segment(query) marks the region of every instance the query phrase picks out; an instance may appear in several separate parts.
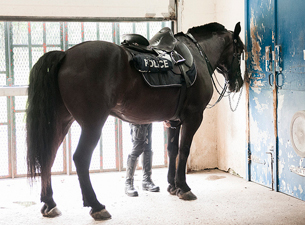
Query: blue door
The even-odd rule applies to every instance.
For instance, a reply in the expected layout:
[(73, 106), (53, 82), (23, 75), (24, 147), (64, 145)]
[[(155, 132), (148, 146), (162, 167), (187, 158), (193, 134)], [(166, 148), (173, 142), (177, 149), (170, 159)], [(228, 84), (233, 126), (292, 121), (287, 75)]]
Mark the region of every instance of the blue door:
[(248, 19), (247, 24), (248, 69), (250, 73), (249, 104), (250, 141), (249, 146), (249, 172), (251, 180), (269, 187), (273, 185), (276, 190), (296, 197), (305, 200), (305, 164), (304, 160), (305, 154), (305, 31), (304, 18), (305, 0), (295, 0), (291, 1), (285, 0), (247, 0)]
[[(249, 120), (250, 130), (249, 161), (249, 179), (253, 181), (268, 187), (272, 187), (272, 166), (270, 153), (274, 152), (276, 145), (276, 141), (274, 133), (274, 96), (275, 88), (271, 63), (272, 48), (274, 44), (273, 36), (274, 34), (274, 0), (264, 0), (258, 1), (256, 0), (248, 0), (248, 13), (247, 38), (246, 42), (248, 54), (248, 58), (247, 62), (250, 79), (249, 92)], [(266, 65), (265, 62), (266, 57), (265, 52), (269, 53), (268, 54), (270, 64)]]
[(276, 73), (277, 94), (278, 102), (277, 110), (278, 122), (278, 185), (279, 191), (296, 197), (305, 200), (305, 134), (305, 119), (304, 115), (305, 105), (305, 26), (304, 22), (305, 0), (295, 0), (291, 1), (283, 0), (277, 0), (277, 31), (276, 40), (277, 44), (281, 49), (279, 57), (280, 59), (278, 71)]

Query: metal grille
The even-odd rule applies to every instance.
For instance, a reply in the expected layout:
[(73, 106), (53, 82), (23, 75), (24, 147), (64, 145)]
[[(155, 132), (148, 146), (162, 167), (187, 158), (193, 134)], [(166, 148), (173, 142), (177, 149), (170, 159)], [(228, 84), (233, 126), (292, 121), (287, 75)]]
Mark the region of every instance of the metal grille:
[(7, 97), (0, 97), (0, 140), (1, 144), (0, 153), (0, 178), (1, 176), (5, 177), (9, 176), (9, 163), (10, 165), (9, 158), (10, 160), (9, 155), (8, 136), (8, 132), (7, 113)]
[[(4, 87), (15, 86), (27, 86), (30, 69), (42, 55), (46, 52), (54, 50), (66, 50), (74, 45), (84, 41), (95, 40), (102, 40), (121, 44), (123, 33), (137, 33), (149, 38), (155, 33), (165, 26), (170, 26), (170, 22), (139, 22), (135, 23), (127, 22), (120, 23), (106, 22), (0, 22), (0, 37), (2, 41), (0, 43), (0, 86)], [(26, 172), (25, 112), (27, 96), (0, 96), (0, 139), (1, 143), (0, 152), (0, 177), (7, 177), (24, 176)], [(128, 124), (110, 116), (103, 127), (101, 138), (94, 151), (90, 167), (90, 171), (120, 170), (126, 167), (127, 156), (132, 147), (130, 135), (130, 129)], [(72, 156), (77, 146), (81, 131), (80, 125), (74, 122), (65, 140), (58, 150), (57, 156), (52, 169), (52, 173), (75, 173), (76, 169), (72, 160)], [(157, 123), (153, 125), (153, 136), (154, 166), (161, 166), (166, 164), (164, 146), (164, 129), (162, 123)]]
[(0, 85), (6, 85), (6, 75), (5, 52), (5, 24), (4, 22), (0, 22), (0, 40), (3, 40), (1, 41), (0, 42)]

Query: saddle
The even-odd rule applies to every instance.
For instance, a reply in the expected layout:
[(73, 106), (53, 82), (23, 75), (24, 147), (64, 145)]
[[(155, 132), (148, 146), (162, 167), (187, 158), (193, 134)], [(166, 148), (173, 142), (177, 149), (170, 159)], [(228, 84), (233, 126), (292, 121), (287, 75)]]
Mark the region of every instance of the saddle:
[(138, 34), (127, 34), (123, 35), (123, 39), (122, 46), (131, 53), (133, 62), (136, 69), (142, 73), (145, 80), (151, 87), (170, 86), (181, 86), (185, 83), (188, 88), (194, 83), (197, 75), (193, 57), (190, 51), (186, 45), (175, 38), (171, 29), (167, 27), (163, 28), (149, 40)]

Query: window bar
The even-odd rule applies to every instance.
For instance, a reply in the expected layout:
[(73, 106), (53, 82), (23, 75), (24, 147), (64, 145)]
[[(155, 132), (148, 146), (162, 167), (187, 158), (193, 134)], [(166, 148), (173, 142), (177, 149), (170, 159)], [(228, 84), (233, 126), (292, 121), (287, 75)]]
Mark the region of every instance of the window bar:
[(46, 53), (47, 52), (47, 48), (46, 35), (46, 24), (47, 23), (43, 22), (43, 52)]
[(134, 23), (133, 22), (132, 27), (133, 33), (136, 33), (136, 24)]
[(102, 133), (104, 132), (101, 132), (100, 141), (100, 147), (99, 145), (100, 149), (100, 171), (103, 171), (103, 137)]
[(96, 40), (100, 40), (100, 31), (99, 24), (97, 21), (96, 26), (96, 32), (97, 30), (96, 36)]
[(63, 36), (64, 38), (64, 46), (63, 50), (65, 51), (69, 48), (68, 35), (68, 23), (66, 22), (64, 22)]
[(66, 137), (67, 139), (68, 137), (68, 150), (67, 148), (68, 156), (68, 160), (67, 158), (66, 162), (68, 165), (69, 170), (67, 172), (68, 175), (71, 175), (73, 173), (72, 168), (72, 156), (73, 158), (72, 153), (72, 141), (71, 128), (70, 128)]
[(115, 36), (114, 39), (115, 37), (114, 41), (115, 39), (114, 43), (118, 45), (120, 45), (120, 24), (119, 23), (115, 23), (115, 33), (114, 34)]
[(122, 142), (122, 121), (120, 119), (116, 118), (115, 119), (115, 144), (116, 162), (116, 169), (120, 171), (122, 171), (123, 165), (123, 161)]
[(65, 29), (64, 30), (65, 23), (61, 22), (60, 23), (60, 47), (63, 52), (65, 49), (64, 47), (65, 43), (65, 36), (66, 38), (65, 34), (66, 35), (64, 31)]
[(115, 26), (116, 28), (116, 23), (112, 23), (112, 42), (115, 43), (116, 42), (115, 39), (116, 33), (116, 29)]
[(32, 41), (31, 28), (31, 24), (32, 23), (28, 22), (28, 46), (25, 47), (28, 47), (29, 59), (29, 67), (31, 70), (32, 66)]
[[(10, 66), (11, 62), (10, 51), (10, 43), (11, 39), (10, 39), (11, 23), (9, 22), (4, 22), (4, 30), (5, 46), (5, 50), (6, 70), (6, 85), (8, 85), (8, 83), (10, 76), (10, 72), (11, 68)], [(7, 125), (8, 145), (8, 177), (12, 177), (13, 179), (12, 162), (12, 152), (11, 143), (12, 145), (11, 138), (11, 124), (9, 123), (10, 119), (10, 111), (8, 106), (11, 98), (7, 97)]]
[(81, 22), (81, 41), (84, 42), (84, 22)]
[(150, 27), (148, 22), (146, 23), (147, 25), (147, 39), (150, 40)]
[[(17, 171), (16, 164), (16, 140), (15, 119), (15, 115), (13, 111), (14, 109), (14, 96), (8, 96), (7, 99), (7, 112), (9, 125), (8, 128), (8, 137), (9, 155), (10, 175), (13, 179), (15, 176)], [(7, 51), (8, 64), (8, 68), (7, 83), (8, 86), (12, 86), (14, 83), (14, 66), (13, 53), (14, 55), (13, 46), (13, 41), (12, 22), (7, 22), (6, 31), (7, 43), (6, 41), (8, 53)]]

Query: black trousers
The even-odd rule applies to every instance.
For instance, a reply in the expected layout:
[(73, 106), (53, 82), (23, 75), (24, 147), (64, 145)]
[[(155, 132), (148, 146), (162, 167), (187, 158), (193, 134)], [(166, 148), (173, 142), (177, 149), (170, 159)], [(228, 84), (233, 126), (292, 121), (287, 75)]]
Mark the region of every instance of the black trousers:
[(134, 157), (138, 157), (144, 152), (151, 152), (152, 150), (152, 124), (134, 124), (130, 123), (131, 132), (132, 144), (133, 144), (131, 153), (129, 154)]

